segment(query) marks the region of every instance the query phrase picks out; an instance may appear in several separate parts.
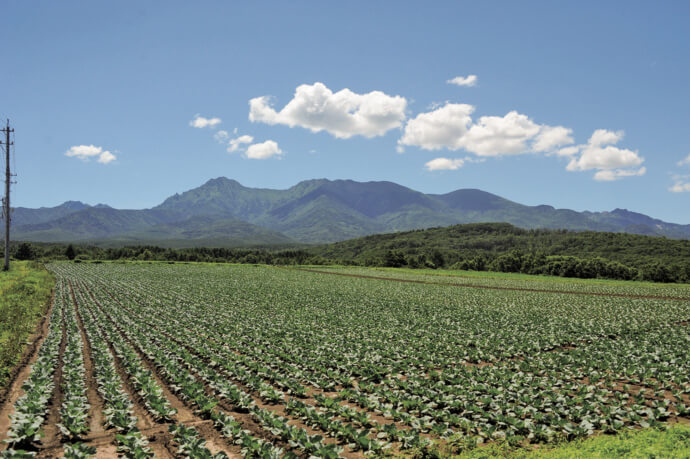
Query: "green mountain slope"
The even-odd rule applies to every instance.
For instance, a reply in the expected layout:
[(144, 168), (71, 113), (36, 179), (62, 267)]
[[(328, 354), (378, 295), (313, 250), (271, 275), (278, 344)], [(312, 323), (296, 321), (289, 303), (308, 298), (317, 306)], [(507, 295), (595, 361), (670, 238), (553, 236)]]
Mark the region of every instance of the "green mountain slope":
[[(89, 208), (91, 206), (78, 201), (67, 201), (55, 207), (43, 207), (35, 209), (23, 207), (12, 208), (11, 221), (14, 226), (18, 226), (28, 224), (37, 224), (55, 220), (70, 214)], [(0, 214), (0, 222), (4, 223), (4, 218)]]
[[(260, 240), (273, 240), (277, 243), (293, 240), (304, 243), (333, 242), (378, 233), (454, 225), (460, 223), (505, 222), (523, 228), (541, 228), (620, 232), (690, 239), (690, 225), (677, 225), (625, 210), (617, 209), (611, 212), (578, 212), (566, 209), (556, 209), (548, 205), (526, 206), (481, 190), (463, 189), (440, 195), (425, 194), (391, 182), (357, 182), (349, 180), (307, 180), (285, 190), (250, 188), (228, 178), (221, 177), (208, 181), (200, 187), (172, 196), (155, 208), (140, 210), (118, 210), (103, 206), (88, 207), (78, 210), (55, 209), (56, 218), (49, 219), (45, 209), (35, 214), (36, 221), (17, 220), (14, 224), (14, 240), (53, 241), (103, 240), (110, 239), (136, 241), (169, 240), (190, 241), (245, 238), (249, 240), (254, 236)], [(238, 221), (255, 226), (239, 229)]]
[(632, 234), (597, 232), (576, 232), (557, 230), (527, 230), (504, 223), (475, 223), (440, 228), (374, 235), (310, 248), (310, 253), (332, 260), (354, 261), (361, 264), (374, 260), (384, 259), (389, 251), (398, 252), (407, 258), (422, 255), (428, 256), (437, 251), (444, 255), (446, 266), (478, 257), (493, 258), (516, 251), (526, 254), (535, 253), (551, 256), (571, 256), (589, 259), (600, 257), (632, 266), (666, 260), (670, 263), (690, 265), (690, 240), (676, 240)]

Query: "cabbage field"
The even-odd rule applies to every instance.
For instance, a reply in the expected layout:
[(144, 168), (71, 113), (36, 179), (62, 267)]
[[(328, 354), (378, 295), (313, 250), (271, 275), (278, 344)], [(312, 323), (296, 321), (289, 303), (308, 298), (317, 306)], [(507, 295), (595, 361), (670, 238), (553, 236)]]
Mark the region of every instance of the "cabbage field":
[(1, 414), (6, 419), (4, 457), (289, 457), (353, 457), (410, 454), (431, 444), (502, 443), (523, 447), (690, 420), (690, 287), (673, 286), (501, 277), (471, 278), (358, 268), (306, 269), (214, 264), (57, 263), (47, 266), (57, 277), (53, 303), (42, 340), (28, 370), (5, 399)]

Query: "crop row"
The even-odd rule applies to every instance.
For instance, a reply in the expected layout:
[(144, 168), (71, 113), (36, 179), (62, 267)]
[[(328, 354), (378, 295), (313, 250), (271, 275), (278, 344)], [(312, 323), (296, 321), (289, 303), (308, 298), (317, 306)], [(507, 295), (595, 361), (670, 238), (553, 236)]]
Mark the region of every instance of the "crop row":
[[(462, 289), (437, 285), (399, 284), (383, 280), (344, 278), (303, 272), (246, 266), (71, 264), (52, 267), (59, 275), (82, 282), (101, 306), (88, 299), (89, 308), (104, 311), (98, 322), (109, 322), (157, 366), (172, 388), (186, 381), (212, 402), (223, 402), (248, 411), (254, 420), (295, 452), (314, 450), (310, 445), (291, 443), (280, 425), (292, 419), (318, 429), (354, 449), (377, 450), (386, 446), (379, 438), (405, 446), (419, 444), (421, 432), (440, 437), (464, 435), (521, 442), (543, 442), (660, 423), (674, 417), (687, 417), (689, 408), (690, 336), (684, 322), (690, 318), (690, 302), (543, 293)], [(389, 419), (386, 423), (367, 420), (369, 412)], [(358, 408), (343, 406), (346, 400)], [(255, 399), (268, 406), (260, 409)]]

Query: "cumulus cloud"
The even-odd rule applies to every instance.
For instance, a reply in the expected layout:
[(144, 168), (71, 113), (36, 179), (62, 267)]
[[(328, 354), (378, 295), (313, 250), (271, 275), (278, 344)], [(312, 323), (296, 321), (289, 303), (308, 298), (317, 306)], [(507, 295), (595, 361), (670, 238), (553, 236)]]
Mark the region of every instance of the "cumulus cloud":
[(574, 146), (569, 146), (556, 150), (555, 153), (558, 156), (571, 157), (576, 154), (580, 152), (580, 146), (576, 146), (572, 145)]
[(221, 123), (221, 119), (216, 117), (210, 118), (206, 118), (198, 114), (190, 121), (189, 125), (195, 128), (199, 128), (214, 127)]
[(272, 107), (268, 96), (257, 97), (250, 100), (249, 120), (253, 122), (261, 122), (272, 125), (279, 124), (286, 125), (290, 127), (299, 126), (315, 132), (326, 131), (338, 138), (348, 138), (359, 135), (369, 138), (383, 135), (390, 130), (401, 126), (406, 117), (407, 100), (400, 96), (391, 96), (379, 91), (374, 91), (364, 94), (358, 94), (346, 88), (334, 93), (322, 83), (317, 82), (312, 85), (304, 84), (297, 87), (293, 99), (278, 112)]
[(219, 130), (214, 134), (214, 138), (217, 142), (221, 143), (225, 143), (229, 141), (230, 136), (227, 130)]
[(463, 149), (483, 157), (550, 151), (556, 148), (573, 142), (572, 130), (559, 126), (538, 125), (524, 115), (513, 110), (504, 116), (482, 116), (474, 124), (471, 115), (476, 108), (466, 104), (448, 103), (429, 112), (419, 114), (407, 122), (403, 135), (398, 143), (398, 152), (406, 146), (417, 146), (426, 150), (434, 150), (443, 149), (454, 150)]
[(690, 192), (690, 182), (688, 181), (676, 181), (673, 186), (669, 187), (669, 191), (676, 193), (685, 192)]
[(646, 167), (642, 167), (639, 169), (623, 169), (605, 170), (601, 170), (595, 173), (594, 179), (598, 181), (612, 181), (617, 180), (623, 177), (640, 176), (644, 175), (646, 172)]
[(103, 151), (98, 157), (98, 162), (103, 164), (107, 164), (115, 160), (116, 160), (116, 156), (109, 151)]
[[(574, 140), (572, 136), (572, 129), (566, 128), (562, 126), (557, 126), (553, 127), (549, 126), (542, 126), (540, 131), (533, 144), (533, 150), (537, 152), (544, 152), (553, 151), (555, 148), (574, 143)], [(557, 154), (565, 155), (569, 154), (567, 147), (557, 151)]]
[(677, 163), (678, 166), (681, 167), (685, 166), (690, 165), (690, 153), (689, 155)]
[(592, 135), (587, 144), (580, 146), (580, 153), (578, 157), (573, 157), (565, 168), (569, 171), (582, 171), (595, 170), (594, 180), (610, 181), (625, 177), (644, 175), (646, 171), (645, 167), (638, 168), (645, 160), (635, 151), (614, 146), (624, 137), (623, 131), (613, 131), (598, 129)]
[(422, 113), (407, 122), (402, 138), (398, 141), (399, 151), (405, 146), (417, 146), (426, 150), (436, 150), (444, 148), (455, 150), (462, 148), (464, 137), (472, 122), (471, 115), (474, 111), (474, 107), (467, 104), (448, 103), (430, 112)]
[(472, 126), (462, 140), (462, 146), (467, 150), (481, 156), (494, 156), (520, 154), (530, 151), (526, 143), (539, 134), (541, 127), (532, 121), (526, 116), (515, 111), (511, 111), (503, 117), (497, 116), (486, 116), (480, 117), (477, 123)]
[(478, 78), (476, 75), (469, 75), (466, 77), (460, 76), (450, 79), (445, 82), (456, 85), (461, 86), (472, 87), (476, 85)]
[(624, 131), (611, 131), (603, 129), (599, 129), (594, 131), (588, 142), (589, 145), (595, 146), (599, 146), (618, 143), (622, 139), (624, 135)]
[(460, 168), (465, 164), (465, 160), (459, 158), (455, 159), (451, 159), (443, 157), (433, 159), (425, 164), (426, 169), (430, 171), (443, 170), (456, 170)]
[(234, 152), (241, 148), (245, 144), (249, 144), (253, 142), (254, 138), (249, 135), (243, 135), (236, 138), (231, 139), (228, 144), (227, 151), (230, 152)]
[[(504, 116), (482, 116), (475, 121), (471, 118), (475, 108), (468, 104), (447, 103), (408, 120), (396, 148), (401, 154), (407, 146), (415, 146), (425, 150), (464, 150), (482, 158), (533, 153), (541, 153), (569, 158), (567, 171), (594, 171), (594, 179), (600, 181), (610, 181), (628, 177), (645, 175), (647, 168), (641, 167), (644, 160), (636, 151), (615, 146), (624, 136), (624, 131), (595, 130), (585, 145), (574, 145), (573, 131), (569, 128), (535, 123), (528, 116), (513, 110)], [(428, 170), (457, 169), (467, 162), (468, 158), (454, 162), (447, 158), (437, 158), (425, 164)], [(678, 164), (690, 162), (690, 156)]]
[(79, 145), (77, 146), (72, 146), (65, 154), (66, 156), (80, 159), (84, 161), (88, 161), (91, 159), (96, 159), (98, 163), (107, 164), (117, 159), (115, 155), (109, 151), (105, 150), (101, 147), (90, 145)]
[(275, 141), (271, 140), (266, 141), (261, 143), (253, 144), (248, 147), (246, 151), (245, 156), (250, 159), (267, 159), (276, 156), (281, 156), (283, 152)]
[[(241, 135), (231, 139), (229, 132), (224, 130), (218, 130), (214, 135), (215, 140), (222, 144), (227, 145), (227, 152), (233, 153), (239, 150), (242, 151), (244, 145), (250, 144), (254, 141), (254, 137), (250, 135)], [(233, 135), (237, 135), (238, 131), (236, 127), (233, 131)]]

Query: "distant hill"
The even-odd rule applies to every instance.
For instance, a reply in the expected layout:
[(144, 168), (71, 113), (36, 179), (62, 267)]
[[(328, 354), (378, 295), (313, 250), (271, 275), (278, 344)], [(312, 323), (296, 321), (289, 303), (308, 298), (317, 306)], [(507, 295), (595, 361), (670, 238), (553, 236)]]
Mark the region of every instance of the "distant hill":
[(70, 201), (56, 207), (35, 209), (17, 208), (13, 215), (13, 240), (64, 242), (94, 241), (104, 245), (146, 243), (151, 244), (183, 246), (198, 246), (201, 240), (224, 246), (256, 244), (317, 243), (334, 242), (372, 234), (454, 225), (459, 223), (504, 222), (523, 228), (543, 228), (594, 231), (624, 232), (674, 238), (690, 238), (690, 226), (664, 222), (642, 214), (620, 209), (609, 212), (578, 212), (566, 209), (556, 209), (548, 205), (526, 206), (484, 191), (473, 189), (461, 189), (443, 195), (425, 194), (391, 182), (363, 182), (321, 179), (304, 181), (286, 190), (248, 188), (231, 179), (220, 177), (209, 181), (199, 187), (170, 197), (154, 208), (139, 210), (120, 210), (105, 205), (89, 206), (80, 202)]
[[(29, 224), (36, 224), (58, 219), (65, 216), (78, 211), (89, 208), (91, 206), (78, 201), (67, 201), (55, 207), (43, 207), (36, 209), (21, 207), (13, 208), (11, 216), (13, 225), (18, 226)], [(1, 215), (0, 220), (2, 220)]]
[(428, 257), (438, 250), (443, 256), (445, 266), (479, 257), (489, 260), (516, 251), (526, 254), (541, 254), (547, 256), (567, 256), (585, 259), (601, 258), (636, 267), (657, 263), (690, 267), (690, 240), (673, 240), (634, 234), (598, 232), (578, 232), (558, 230), (527, 230), (505, 223), (476, 223), (429, 229), (374, 235), (309, 248), (310, 253), (330, 260), (360, 264), (379, 263), (390, 252), (397, 252), (407, 259), (421, 255)]

